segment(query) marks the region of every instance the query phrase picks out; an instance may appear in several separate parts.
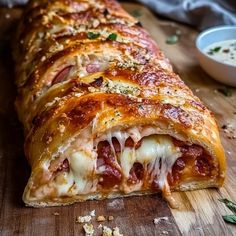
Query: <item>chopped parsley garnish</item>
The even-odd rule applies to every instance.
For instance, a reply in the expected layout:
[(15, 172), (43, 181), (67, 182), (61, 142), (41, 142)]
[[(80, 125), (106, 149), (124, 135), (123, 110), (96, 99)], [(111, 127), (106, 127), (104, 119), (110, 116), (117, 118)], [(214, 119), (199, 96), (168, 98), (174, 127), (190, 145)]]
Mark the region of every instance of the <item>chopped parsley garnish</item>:
[(166, 43), (169, 44), (175, 44), (179, 41), (179, 37), (176, 35), (172, 35), (170, 36), (166, 39)]
[(231, 223), (236, 224), (236, 215), (224, 215), (226, 216), (222, 216), (225, 221)]
[(117, 38), (117, 34), (113, 33), (111, 33), (107, 38), (108, 40), (115, 41)]
[(214, 49), (210, 49), (214, 52), (219, 52), (221, 48), (222, 47), (215, 47)]
[(232, 212), (236, 214), (236, 203), (233, 202), (225, 198), (223, 199), (219, 199), (219, 201), (224, 203)]
[(88, 38), (91, 39), (97, 39), (100, 35), (100, 33), (98, 33), (88, 32), (87, 35)]
[(217, 47), (210, 49), (211, 50), (207, 53), (210, 55), (214, 55), (212, 54), (219, 52), (221, 48), (220, 46), (218, 47)]
[(225, 221), (231, 223), (236, 224), (236, 203), (233, 202), (227, 199), (219, 199), (219, 201), (223, 202), (226, 206), (227, 207), (235, 214), (230, 215), (226, 215), (222, 216), (224, 220)]

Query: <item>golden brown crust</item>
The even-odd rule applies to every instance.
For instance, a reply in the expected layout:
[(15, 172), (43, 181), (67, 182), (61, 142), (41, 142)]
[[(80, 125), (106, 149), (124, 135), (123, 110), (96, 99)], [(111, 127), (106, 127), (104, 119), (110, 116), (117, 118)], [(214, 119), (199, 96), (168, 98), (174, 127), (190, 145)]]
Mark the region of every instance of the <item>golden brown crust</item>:
[[(216, 123), (212, 114), (173, 71), (169, 62), (146, 31), (139, 24), (136, 19), (127, 14), (115, 0), (70, 0), (64, 1), (60, 0), (33, 0), (28, 4), (18, 31), (18, 39), (20, 43), (15, 52), (16, 68), (16, 82), (19, 94), (16, 103), (19, 116), (24, 125), (26, 134), (25, 153), (32, 167), (32, 174), (25, 191), (24, 201), (31, 205), (27, 198), (36, 174), (40, 171), (45, 160), (49, 160), (58, 153), (59, 147), (66, 145), (85, 128), (93, 123), (93, 138), (97, 137), (106, 131), (118, 127), (125, 128), (137, 125), (145, 125), (162, 126), (163, 133), (176, 137), (182, 137), (183, 141), (200, 145), (213, 157), (219, 168), (219, 175), (209, 186), (222, 186), (225, 174), (225, 158)], [(190, 184), (185, 189), (195, 189), (199, 186), (208, 188), (207, 184)], [(63, 132), (58, 128), (58, 124), (63, 125)], [(70, 202), (74, 202), (76, 198), (71, 197)], [(180, 185), (178, 189), (184, 189)]]

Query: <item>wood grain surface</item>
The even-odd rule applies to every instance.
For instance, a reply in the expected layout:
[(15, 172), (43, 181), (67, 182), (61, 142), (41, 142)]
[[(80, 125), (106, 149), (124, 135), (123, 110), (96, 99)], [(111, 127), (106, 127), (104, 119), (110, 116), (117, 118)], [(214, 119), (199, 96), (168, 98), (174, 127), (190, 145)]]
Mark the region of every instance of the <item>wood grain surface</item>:
[[(30, 174), (30, 170), (23, 153), (23, 134), (22, 125), (18, 122), (14, 107), (14, 102), (16, 91), (14, 84), (14, 64), (11, 57), (10, 41), (14, 39), (14, 32), (22, 10), (17, 8), (10, 9), (0, 8), (0, 215), (0, 235), (84, 235), (82, 225), (75, 222), (76, 216), (85, 215), (95, 209), (97, 215), (114, 216), (114, 221), (106, 221), (101, 224), (111, 227), (118, 226), (123, 236), (144, 235), (228, 235), (236, 235), (236, 226), (224, 223), (221, 216), (230, 212), (223, 204), (218, 201), (219, 198), (226, 198), (236, 201), (236, 139), (232, 136), (236, 135), (236, 90), (232, 88), (227, 89), (232, 95), (226, 96), (217, 90), (225, 87), (209, 77), (200, 67), (195, 57), (194, 41), (198, 32), (186, 26), (161, 19), (142, 5), (131, 3), (123, 3), (125, 9), (136, 15), (148, 30), (171, 61), (175, 70), (193, 91), (213, 111), (220, 127), (227, 125), (227, 129), (221, 129), (221, 135), (227, 158), (227, 176), (225, 186), (219, 190), (213, 189), (179, 193), (174, 193), (175, 197), (180, 200), (181, 206), (179, 210), (170, 210), (165, 201), (158, 195), (99, 201), (90, 201), (69, 206), (40, 209), (26, 208), (21, 199), (24, 187)], [(179, 42), (173, 45), (166, 44), (167, 37), (177, 32), (181, 34)], [(101, 235), (102, 230), (98, 228), (99, 223), (93, 220), (96, 235)], [(153, 225), (153, 218), (168, 217), (167, 220), (162, 220), (157, 224)]]

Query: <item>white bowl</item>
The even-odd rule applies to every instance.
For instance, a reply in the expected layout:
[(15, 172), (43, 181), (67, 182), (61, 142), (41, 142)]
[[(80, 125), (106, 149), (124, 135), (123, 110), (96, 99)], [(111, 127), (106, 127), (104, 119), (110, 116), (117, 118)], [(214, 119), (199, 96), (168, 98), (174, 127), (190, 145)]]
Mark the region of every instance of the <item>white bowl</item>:
[(206, 47), (213, 43), (225, 40), (236, 39), (236, 26), (221, 26), (217, 27), (214, 27), (200, 33), (196, 40), (197, 56), (198, 59), (202, 68), (211, 76), (218, 81), (231, 86), (235, 86), (236, 88), (236, 66), (217, 61), (209, 56), (205, 53), (203, 51)]

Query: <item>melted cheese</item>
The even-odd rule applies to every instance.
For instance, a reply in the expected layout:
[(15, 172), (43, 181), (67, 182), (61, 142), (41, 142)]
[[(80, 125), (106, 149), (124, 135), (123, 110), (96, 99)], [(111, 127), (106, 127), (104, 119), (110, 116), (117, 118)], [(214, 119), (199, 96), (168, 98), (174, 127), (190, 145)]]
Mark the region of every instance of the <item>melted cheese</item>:
[(171, 170), (173, 165), (177, 159), (181, 154), (180, 150), (173, 145), (171, 138), (165, 135), (152, 135), (144, 138), (141, 145), (137, 150), (126, 147), (121, 155), (120, 160), (123, 173), (126, 178), (128, 178), (130, 171), (136, 161), (140, 163), (146, 168), (146, 170), (150, 175), (150, 182), (156, 180), (161, 189), (168, 187), (167, 175)]
[(72, 172), (66, 173), (68, 172), (63, 172), (61, 173), (56, 177), (55, 182), (55, 186), (59, 195), (61, 196), (66, 195), (68, 195), (68, 193), (70, 189), (73, 185), (74, 181), (74, 177)]
[(96, 159), (91, 156), (85, 154), (85, 152), (81, 151), (80, 151), (72, 154), (71, 158), (69, 159), (71, 170), (72, 171), (74, 176), (75, 186), (77, 190), (78, 193), (84, 193), (90, 191), (91, 184), (89, 178), (90, 180), (89, 176), (91, 176), (94, 171), (96, 167)]
[[(181, 154), (180, 149), (174, 146), (172, 140), (168, 135), (154, 134), (157, 130), (149, 127), (148, 130), (141, 127), (131, 127), (125, 131), (117, 130), (106, 133), (94, 140), (89, 135), (90, 131), (86, 129), (82, 132), (79, 138), (75, 140), (73, 146), (70, 147), (69, 151), (64, 153), (63, 155), (67, 156), (70, 165), (69, 172), (61, 172), (53, 181), (53, 185), (57, 190), (59, 196), (81, 194), (96, 193), (100, 174), (104, 172), (106, 166), (101, 166), (97, 169), (97, 146), (100, 141), (108, 141), (116, 158), (116, 166), (120, 169), (123, 176), (122, 184), (119, 186), (120, 190), (126, 193), (134, 191), (138, 191), (142, 189), (143, 181), (139, 181), (137, 184), (129, 185), (127, 183), (132, 168), (135, 162), (141, 163), (148, 178), (150, 185), (154, 180), (162, 190), (169, 193), (169, 186), (167, 180), (167, 176), (176, 160)], [(136, 149), (135, 148), (125, 147), (125, 142), (130, 136), (135, 144), (142, 139), (142, 142), (140, 147)], [(121, 149), (121, 153), (118, 157), (115, 151), (112, 141), (113, 136), (117, 139), (120, 144)]]

